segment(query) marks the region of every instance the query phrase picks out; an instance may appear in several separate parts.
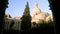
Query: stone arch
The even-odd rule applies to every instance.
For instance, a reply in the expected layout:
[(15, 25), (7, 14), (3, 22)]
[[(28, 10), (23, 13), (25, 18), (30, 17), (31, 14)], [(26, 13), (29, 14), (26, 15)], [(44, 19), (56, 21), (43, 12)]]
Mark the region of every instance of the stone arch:
[[(48, 0), (50, 5), (51, 11), (52, 9), (53, 17), (55, 18), (53, 18), (56, 23), (54, 26), (58, 25), (57, 26), (58, 26), (59, 22), (60, 22), (59, 20), (58, 22), (58, 17), (60, 21), (60, 19), (60, 17), (58, 15), (60, 14), (59, 10), (60, 11), (58, 8), (59, 8), (59, 2), (58, 4), (57, 0), (56, 1), (54, 0)], [(0, 0), (0, 34), (1, 34), (2, 28), (2, 26), (4, 22), (4, 18), (6, 7), (7, 9), (8, 0)], [(56, 30), (58, 31), (60, 30)], [(55, 32), (57, 33), (59, 32)], [(57, 4), (56, 5), (56, 3), (57, 3)], [(57, 12), (57, 10), (58, 10), (58, 11)], [(58, 27), (58, 28), (59, 28), (60, 27)], [(57, 28), (56, 27), (56, 29), (57, 29)]]

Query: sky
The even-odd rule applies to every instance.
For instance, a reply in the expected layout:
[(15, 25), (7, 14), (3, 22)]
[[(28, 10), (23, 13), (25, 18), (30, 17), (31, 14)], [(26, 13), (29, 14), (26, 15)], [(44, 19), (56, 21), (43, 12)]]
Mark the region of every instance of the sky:
[(52, 13), (51, 10), (48, 9), (50, 9), (48, 0), (13, 0), (9, 0), (8, 3), (9, 1), (8, 8), (7, 7), (5, 13), (8, 14), (9, 14), (13, 17), (12, 18), (16, 16), (22, 16), (27, 3), (27, 1), (28, 1), (30, 10), (30, 15), (32, 12), (33, 7), (34, 9), (34, 3), (37, 2), (39, 9), (43, 12), (48, 12), (50, 15)]

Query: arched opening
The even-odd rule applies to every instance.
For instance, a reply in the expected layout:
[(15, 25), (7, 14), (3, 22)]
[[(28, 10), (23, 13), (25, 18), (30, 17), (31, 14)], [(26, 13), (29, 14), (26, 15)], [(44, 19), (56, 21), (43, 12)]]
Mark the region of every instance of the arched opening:
[[(1, 10), (2, 12), (0, 12), (0, 13), (2, 13), (1, 15), (4, 15), (5, 14), (5, 9), (6, 7), (4, 7), (3, 5), (5, 5), (5, 4), (2, 4), (0, 6), (3, 6), (1, 7), (2, 9)], [(57, 9), (56, 10), (55, 9), (52, 10), (53, 14), (55, 17), (56, 15), (54, 15), (54, 13), (57, 13), (53, 11), (53, 10), (55, 10), (56, 11)], [(3, 23), (3, 21), (2, 21), (3, 19), (1, 19), (1, 23)], [(1, 18), (4, 18), (4, 16), (1, 17)], [(56, 5), (52, 3), (53, 5)], [(4, 10), (3, 12), (2, 10)], [(57, 21), (57, 19), (56, 20)], [(58, 22), (60, 22), (58, 21)], [(2, 25), (2, 24), (1, 24)], [(1, 27), (2, 27), (2, 26)]]

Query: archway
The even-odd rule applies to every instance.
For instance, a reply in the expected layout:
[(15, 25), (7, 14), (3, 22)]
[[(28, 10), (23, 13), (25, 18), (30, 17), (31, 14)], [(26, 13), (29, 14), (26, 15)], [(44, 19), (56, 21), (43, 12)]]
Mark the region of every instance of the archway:
[[(2, 30), (2, 25), (4, 20), (3, 17), (4, 19), (5, 11), (7, 6), (8, 0), (1, 0), (0, 3), (1, 3), (0, 6), (0, 23), (1, 21), (0, 25), (1, 29), (0, 30), (0, 34)], [(56, 18), (60, 17), (56, 15), (59, 15), (59, 12), (57, 14), (57, 9), (60, 10), (57, 8), (60, 7), (56, 4), (55, 3), (58, 3), (55, 1), (54, 0), (52, 1), (51, 0), (52, 4), (49, 2), (51, 6), (50, 5), (51, 8), (55, 19), (54, 19), (57, 24), (59, 24), (56, 22), (59, 22), (60, 22), (60, 21), (58, 21), (58, 19)], [(53, 4), (53, 1), (56, 2), (54, 3)], [(55, 6), (55, 7), (54, 8), (54, 6)], [(57, 7), (57, 6), (58, 6), (59, 7)]]

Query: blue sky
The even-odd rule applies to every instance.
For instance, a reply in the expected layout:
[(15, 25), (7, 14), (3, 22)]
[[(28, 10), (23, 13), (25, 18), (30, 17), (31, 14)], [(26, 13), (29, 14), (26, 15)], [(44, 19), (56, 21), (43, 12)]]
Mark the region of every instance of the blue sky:
[(48, 0), (12, 0), (7, 1), (9, 2), (8, 7), (9, 8), (7, 8), (5, 13), (8, 14), (9, 14), (13, 17), (18, 16), (22, 16), (26, 5), (26, 2), (28, 1), (30, 9), (30, 13), (32, 13), (32, 9), (34, 8), (34, 3), (37, 1), (38, 5), (38, 6), (41, 10), (41, 11), (50, 13), (51, 15), (51, 10), (48, 9), (50, 9), (49, 5)]

